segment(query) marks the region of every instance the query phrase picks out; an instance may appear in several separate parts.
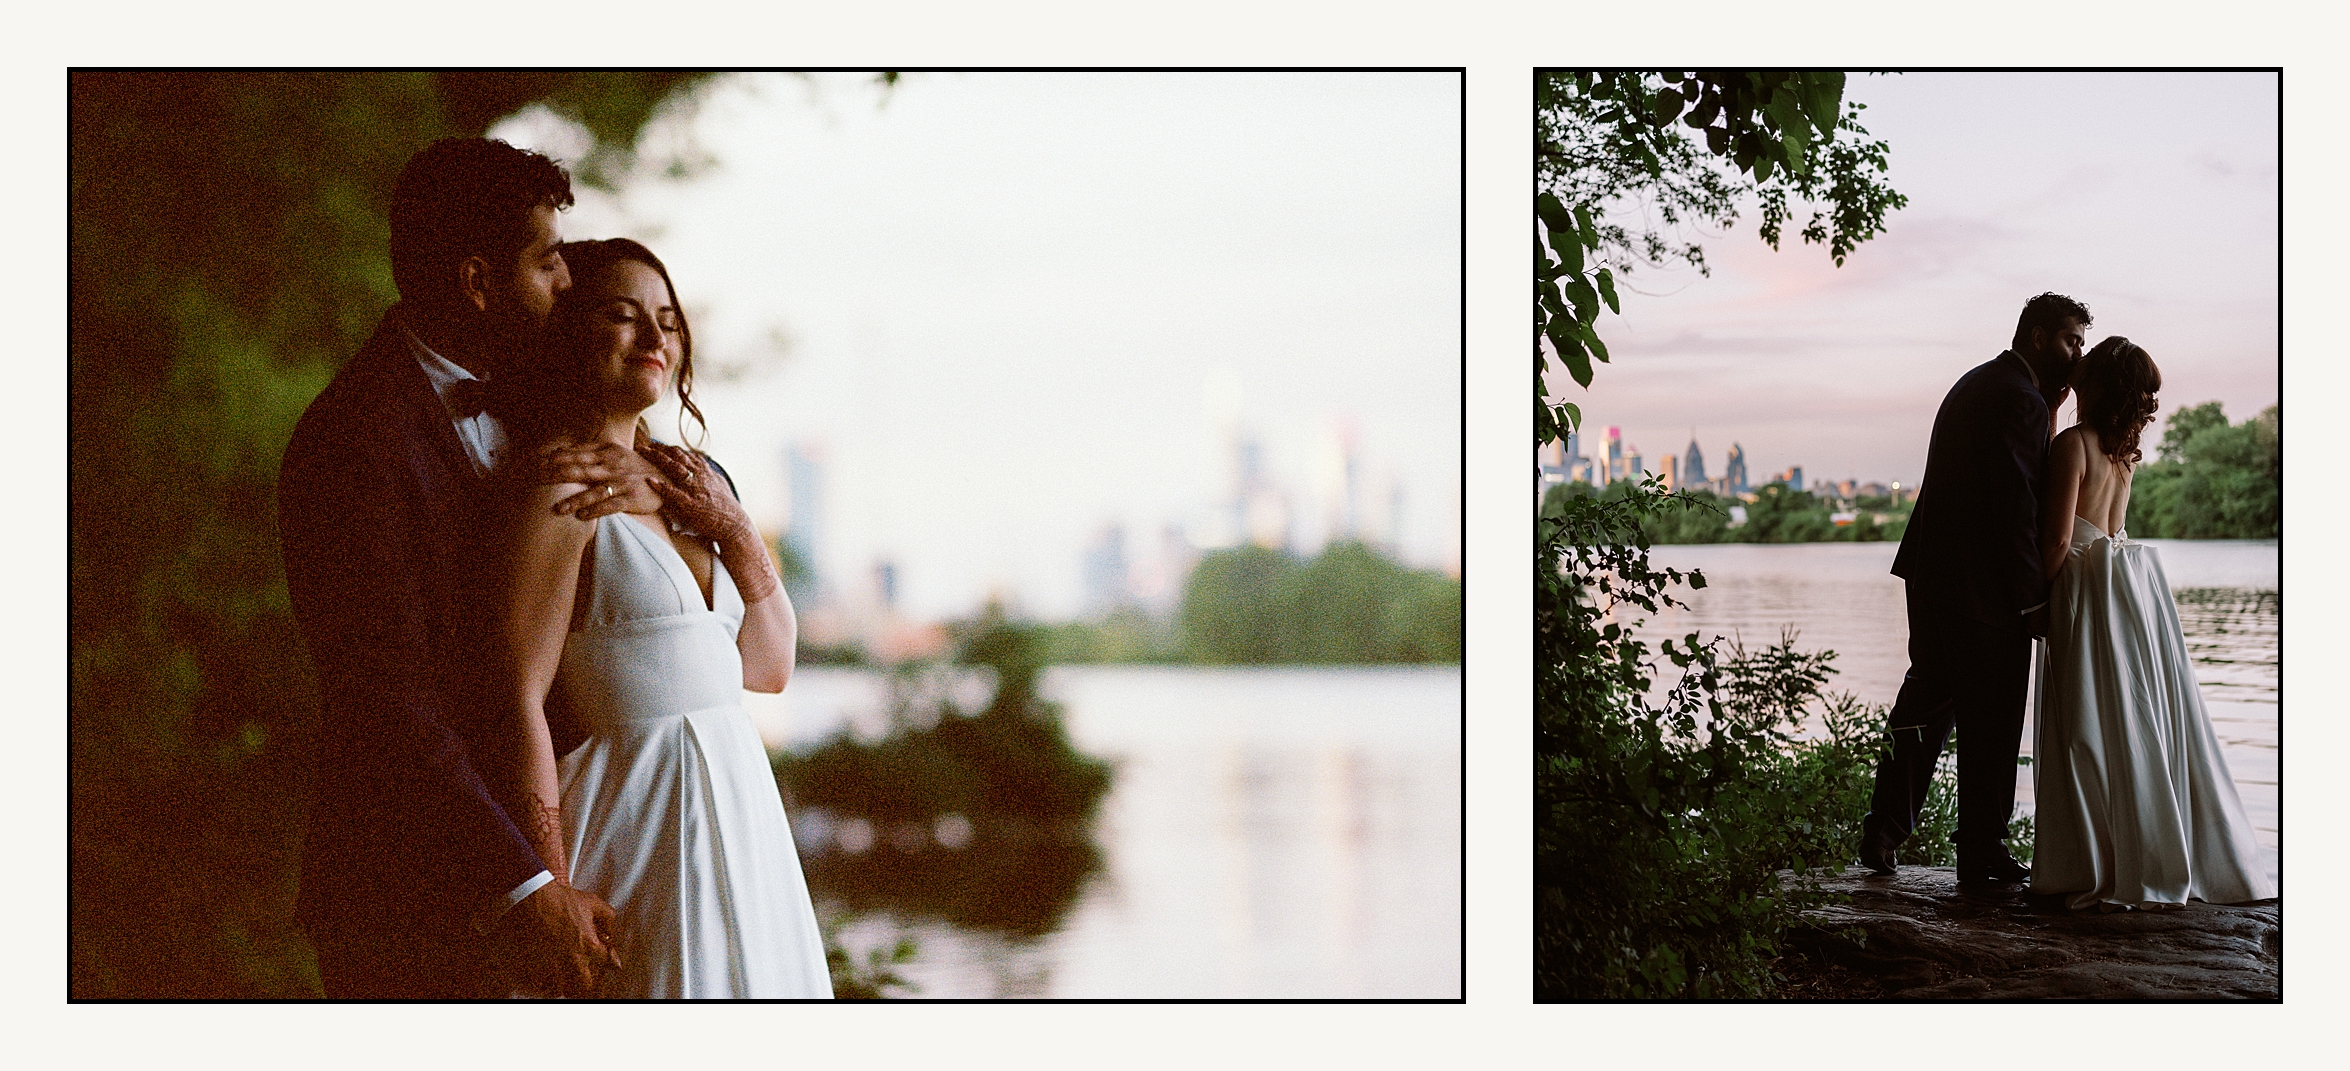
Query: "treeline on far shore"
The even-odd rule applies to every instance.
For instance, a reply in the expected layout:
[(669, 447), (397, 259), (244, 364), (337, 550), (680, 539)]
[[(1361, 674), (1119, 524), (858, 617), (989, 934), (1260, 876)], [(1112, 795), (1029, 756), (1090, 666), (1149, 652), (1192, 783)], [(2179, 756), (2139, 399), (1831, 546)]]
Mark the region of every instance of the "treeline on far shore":
[[(1440, 571), (1408, 568), (1362, 542), (1341, 540), (1310, 557), (1254, 545), (1210, 551), (1194, 567), (1176, 613), (1155, 615), (1130, 604), (1086, 620), (1023, 626), (1034, 631), (1045, 664), (1291, 665), (1458, 664), (1462, 657), (1462, 582)], [(863, 650), (851, 645), (800, 651), (802, 664), (866, 665)]]
[[(1850, 500), (1852, 516), (1841, 526), (1835, 518), (1838, 502), (1775, 482), (1756, 489), (1752, 499), (1720, 496), (1700, 489), (1674, 493), (1680, 508), (1667, 508), (1647, 517), (1640, 526), (1652, 544), (1859, 542), (1898, 541), (1907, 523), (1911, 503), (1886, 496), (1864, 496)], [(1546, 493), (1542, 507), (1545, 516), (1557, 516), (1566, 497), (1622, 498), (1634, 490), (1633, 481), (1619, 479), (1604, 489), (1576, 483), (1553, 486)]]
[[(2256, 416), (2231, 426), (2217, 401), (2173, 411), (2159, 443), (2142, 442), (2144, 455), (2135, 473), (2126, 531), (2136, 538), (2207, 539), (2277, 538), (2281, 528), (2281, 407), (2269, 406)], [(1640, 526), (1652, 544), (1770, 543), (1899, 541), (1914, 502), (1867, 496), (1840, 501), (1774, 483), (1754, 490), (1752, 500), (1696, 490), (1674, 493), (1681, 505), (1651, 514)], [(1634, 490), (1633, 481), (1619, 480), (1603, 489), (1577, 483), (1549, 487), (1541, 504), (1544, 516), (1557, 516), (1566, 496), (1620, 499)], [(1836, 524), (1837, 511), (1850, 515), (1845, 524)]]

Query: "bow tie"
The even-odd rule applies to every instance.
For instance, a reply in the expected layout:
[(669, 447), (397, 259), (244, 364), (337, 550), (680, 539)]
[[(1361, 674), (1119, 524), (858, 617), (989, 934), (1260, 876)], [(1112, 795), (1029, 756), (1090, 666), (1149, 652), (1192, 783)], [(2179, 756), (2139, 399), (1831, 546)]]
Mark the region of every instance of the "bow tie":
[(440, 394), (443, 402), (453, 420), (461, 420), (480, 415), (484, 410), (484, 401), (488, 385), (480, 379), (457, 379), (447, 385)]

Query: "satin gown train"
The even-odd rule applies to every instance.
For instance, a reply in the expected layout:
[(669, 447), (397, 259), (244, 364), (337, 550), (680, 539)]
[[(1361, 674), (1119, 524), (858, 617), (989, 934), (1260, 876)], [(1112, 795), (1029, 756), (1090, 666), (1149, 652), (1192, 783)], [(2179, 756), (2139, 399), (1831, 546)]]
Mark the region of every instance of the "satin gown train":
[(2050, 591), (2050, 630), (2041, 654), (2035, 749), (2036, 838), (2030, 887), (2035, 893), (2064, 894), (2074, 910), (2104, 903), (2134, 907), (2185, 902), (2238, 903), (2277, 895), (2262, 868), (2254, 835), (2206, 714), (2169, 586), (2155, 550), (2076, 517), (2067, 558)]

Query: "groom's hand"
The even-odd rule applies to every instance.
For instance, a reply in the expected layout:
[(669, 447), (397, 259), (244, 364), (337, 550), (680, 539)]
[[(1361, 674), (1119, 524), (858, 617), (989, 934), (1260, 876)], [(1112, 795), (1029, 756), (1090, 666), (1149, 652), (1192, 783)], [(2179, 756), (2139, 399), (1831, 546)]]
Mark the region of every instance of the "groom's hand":
[(657, 489), (666, 479), (659, 468), (629, 449), (609, 442), (588, 446), (555, 444), (542, 449), (537, 470), (538, 483), (583, 483), (589, 488), (556, 504), (555, 513), (575, 515), (584, 521), (619, 512), (650, 514), (660, 511), (665, 501)]
[(615, 916), (612, 908), (598, 897), (560, 882), (549, 882), (510, 909), (500, 923), (500, 934), (508, 942), (509, 970), (526, 985), (550, 995), (581, 997), (591, 994), (601, 974), (622, 964), (612, 943)]

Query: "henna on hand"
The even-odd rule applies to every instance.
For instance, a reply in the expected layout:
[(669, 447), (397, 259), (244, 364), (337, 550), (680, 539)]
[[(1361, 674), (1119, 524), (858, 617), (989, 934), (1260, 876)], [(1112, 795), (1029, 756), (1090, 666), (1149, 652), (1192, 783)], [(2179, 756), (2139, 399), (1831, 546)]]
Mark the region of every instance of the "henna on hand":
[(641, 451), (669, 478), (656, 488), (680, 523), (714, 542), (746, 605), (771, 597), (780, 586), (780, 580), (755, 526), (728, 488), (724, 480), (705, 460), (681, 448), (659, 443), (648, 443)]

